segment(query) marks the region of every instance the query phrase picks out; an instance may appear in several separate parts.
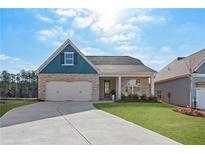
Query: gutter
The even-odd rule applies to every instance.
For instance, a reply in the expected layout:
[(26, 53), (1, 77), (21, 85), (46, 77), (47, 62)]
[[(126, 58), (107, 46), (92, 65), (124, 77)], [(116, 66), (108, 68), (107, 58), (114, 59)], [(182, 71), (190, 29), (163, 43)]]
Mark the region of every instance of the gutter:
[(192, 82), (193, 78), (191, 74), (190, 76), (190, 85), (191, 83), (190, 88), (190, 102), (189, 106), (192, 107), (192, 91), (193, 87)]

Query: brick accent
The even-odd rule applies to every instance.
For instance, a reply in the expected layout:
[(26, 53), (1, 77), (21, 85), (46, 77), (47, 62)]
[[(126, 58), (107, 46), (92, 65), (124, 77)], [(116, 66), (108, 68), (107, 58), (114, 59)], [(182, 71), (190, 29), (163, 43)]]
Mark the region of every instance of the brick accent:
[(151, 96), (150, 92), (149, 79), (150, 78), (140, 78), (141, 86), (141, 90), (142, 94), (147, 94), (145, 95), (149, 97), (150, 96)]
[(67, 82), (78, 81), (87, 81), (92, 82), (92, 100), (94, 101), (99, 100), (99, 76), (95, 74), (38, 74), (38, 98), (42, 100), (45, 100), (45, 94), (46, 82), (55, 81), (63, 81)]

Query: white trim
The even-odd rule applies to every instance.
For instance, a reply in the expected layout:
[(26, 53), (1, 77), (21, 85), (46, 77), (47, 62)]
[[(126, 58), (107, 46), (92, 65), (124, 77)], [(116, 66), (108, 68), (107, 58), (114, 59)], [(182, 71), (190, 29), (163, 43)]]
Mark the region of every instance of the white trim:
[(194, 69), (194, 73), (196, 71), (205, 63), (205, 59)]
[(189, 107), (192, 107), (192, 94), (193, 86), (192, 79), (193, 79), (191, 75), (190, 80), (190, 92), (189, 90), (190, 94), (190, 102)]
[(121, 82), (121, 76), (119, 76), (118, 79), (118, 100), (121, 100), (121, 89), (122, 91)]
[[(64, 52), (64, 64), (61, 65), (68, 66), (73, 66), (74, 64), (74, 52)], [(66, 63), (66, 60), (72, 60), (72, 63), (70, 64)], [(68, 54), (72, 55), (72, 58), (67, 58), (66, 55), (70, 55)]]
[(61, 54), (61, 52), (67, 45), (71, 45), (71, 47), (73, 47), (77, 53), (79, 53), (82, 58), (95, 69), (96, 72), (99, 73), (99, 71), (96, 67), (96, 66), (91, 63), (86, 56), (84, 56), (78, 48), (68, 39), (58, 48), (57, 49), (42, 65), (34, 72), (38, 73), (40, 72), (54, 59), (60, 52)]
[(151, 81), (151, 96), (154, 96), (155, 94), (155, 87), (154, 80), (154, 76), (151, 76), (150, 81), (151, 79), (150, 83)]
[(195, 73), (190, 76), (194, 77), (205, 77), (205, 74), (201, 74)]
[(119, 76), (124, 77), (150, 77), (153, 75), (116, 75), (112, 74), (114, 75), (109, 75), (99, 74), (99, 77), (121, 77)]
[(74, 64), (62, 64), (62, 66), (74, 66)]

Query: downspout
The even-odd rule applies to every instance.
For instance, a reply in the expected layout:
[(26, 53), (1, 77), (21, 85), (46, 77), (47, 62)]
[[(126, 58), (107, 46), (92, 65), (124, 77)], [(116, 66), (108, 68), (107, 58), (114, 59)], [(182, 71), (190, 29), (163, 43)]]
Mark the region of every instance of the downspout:
[(190, 105), (188, 106), (192, 107), (192, 88), (193, 90), (192, 80), (192, 78), (193, 80), (192, 75), (190, 75), (190, 85), (191, 83), (190, 88)]

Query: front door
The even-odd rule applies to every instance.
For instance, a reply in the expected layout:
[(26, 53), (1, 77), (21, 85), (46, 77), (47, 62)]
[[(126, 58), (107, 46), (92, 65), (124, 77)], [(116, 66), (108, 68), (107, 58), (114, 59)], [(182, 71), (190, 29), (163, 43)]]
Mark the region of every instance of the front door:
[(110, 80), (104, 80), (104, 98), (110, 98)]

